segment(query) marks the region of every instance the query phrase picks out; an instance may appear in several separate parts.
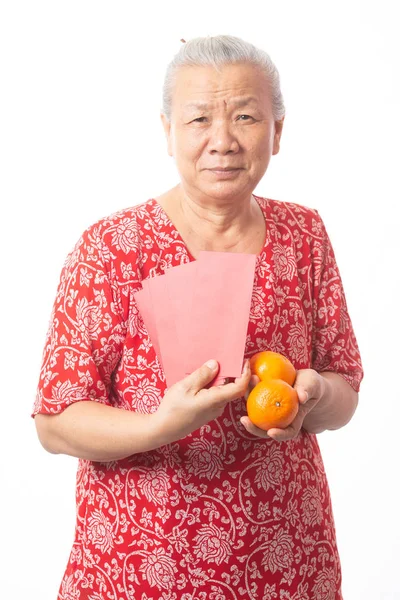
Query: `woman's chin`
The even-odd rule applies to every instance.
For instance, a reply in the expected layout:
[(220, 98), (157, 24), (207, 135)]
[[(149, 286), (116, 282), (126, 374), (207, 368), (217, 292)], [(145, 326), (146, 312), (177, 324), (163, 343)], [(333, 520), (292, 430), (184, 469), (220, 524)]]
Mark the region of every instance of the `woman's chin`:
[(208, 182), (196, 187), (196, 189), (205, 195), (219, 200), (230, 199), (234, 196), (247, 195), (252, 195), (253, 187), (249, 185), (244, 185), (244, 183), (233, 180), (226, 180), (212, 183)]

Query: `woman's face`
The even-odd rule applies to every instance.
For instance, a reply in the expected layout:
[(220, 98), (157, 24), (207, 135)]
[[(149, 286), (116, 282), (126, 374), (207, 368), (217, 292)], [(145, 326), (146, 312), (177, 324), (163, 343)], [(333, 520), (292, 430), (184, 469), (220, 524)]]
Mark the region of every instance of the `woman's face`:
[[(274, 122), (268, 80), (256, 66), (241, 63), (224, 66), (221, 75), (212, 67), (184, 67), (179, 69), (172, 100), (172, 112), (170, 123), (162, 113), (161, 117), (167, 138), (169, 155), (174, 157), (184, 190), (190, 195), (200, 195), (221, 200), (230, 200), (234, 197), (249, 197), (266, 171), (272, 154), (278, 154), (283, 120)], [(214, 171), (217, 167), (234, 169), (224, 172)]]

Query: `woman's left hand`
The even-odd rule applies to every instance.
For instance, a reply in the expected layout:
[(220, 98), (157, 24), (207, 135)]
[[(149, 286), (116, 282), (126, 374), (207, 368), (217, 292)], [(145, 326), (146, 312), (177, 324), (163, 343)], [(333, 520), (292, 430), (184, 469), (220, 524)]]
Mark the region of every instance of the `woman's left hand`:
[[(293, 386), (298, 395), (299, 401), (299, 410), (295, 418), (291, 424), (284, 429), (272, 428), (267, 431), (260, 429), (251, 422), (248, 416), (241, 417), (240, 421), (249, 433), (262, 438), (271, 438), (277, 441), (287, 441), (296, 437), (299, 433), (306, 415), (311, 411), (323, 396), (326, 388), (326, 382), (322, 376), (316, 371), (312, 369), (302, 369), (297, 371), (296, 379)], [(259, 381), (258, 377), (253, 375), (250, 382), (248, 394)]]

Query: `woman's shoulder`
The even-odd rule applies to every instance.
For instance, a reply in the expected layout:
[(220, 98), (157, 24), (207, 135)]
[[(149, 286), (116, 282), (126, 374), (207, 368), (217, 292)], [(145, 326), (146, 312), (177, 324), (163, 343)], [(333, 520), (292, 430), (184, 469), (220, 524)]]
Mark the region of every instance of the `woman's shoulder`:
[(90, 230), (97, 229), (106, 230), (115, 228), (122, 224), (128, 224), (129, 222), (138, 223), (147, 217), (152, 208), (154, 201), (153, 199), (149, 199), (141, 203), (118, 210), (98, 219), (87, 228)]
[(137, 279), (136, 266), (141, 263), (143, 251), (143, 244), (150, 247), (153, 242), (152, 230), (157, 228), (152, 222), (151, 211), (155, 202), (151, 199), (141, 203), (112, 213), (105, 217), (99, 218), (84, 230), (66, 257), (63, 267), (64, 272), (72, 272), (80, 264), (85, 264), (106, 273), (109, 278), (121, 277), (123, 281)]
[(91, 246), (98, 249), (100, 253), (106, 256), (110, 255), (111, 249), (114, 254), (119, 253), (123, 255), (130, 254), (139, 248), (140, 238), (149, 228), (154, 201), (152, 198), (139, 204), (135, 205), (116, 211), (98, 219), (85, 229), (77, 243), (77, 246)]
[(272, 222), (278, 229), (282, 228), (285, 229), (289, 228), (292, 230), (299, 229), (303, 234), (307, 233), (314, 237), (319, 237), (323, 234), (322, 227), (322, 220), (317, 209), (311, 207), (304, 204), (288, 201), (281, 200), (260, 196), (255, 196), (259, 203), (263, 211), (267, 221)]
[(291, 214), (302, 214), (306, 215), (319, 216), (317, 209), (311, 207), (304, 204), (297, 203), (292, 201), (288, 201), (277, 199), (275, 199), (263, 196), (258, 196), (253, 194), (260, 202), (267, 212), (271, 214), (280, 214), (282, 217), (287, 216), (287, 218)]

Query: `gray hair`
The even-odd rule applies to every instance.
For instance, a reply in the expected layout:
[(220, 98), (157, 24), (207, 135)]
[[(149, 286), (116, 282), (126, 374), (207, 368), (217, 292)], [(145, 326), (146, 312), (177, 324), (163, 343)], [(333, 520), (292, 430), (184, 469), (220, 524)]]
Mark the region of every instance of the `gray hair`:
[(269, 80), (272, 98), (273, 120), (281, 120), (285, 115), (285, 108), (280, 86), (280, 78), (278, 70), (267, 53), (251, 44), (235, 36), (220, 35), (216, 36), (198, 37), (184, 43), (167, 68), (163, 89), (163, 104), (162, 111), (168, 120), (171, 120), (172, 97), (178, 69), (185, 66), (213, 66), (219, 73), (221, 65), (243, 62), (258, 66)]

